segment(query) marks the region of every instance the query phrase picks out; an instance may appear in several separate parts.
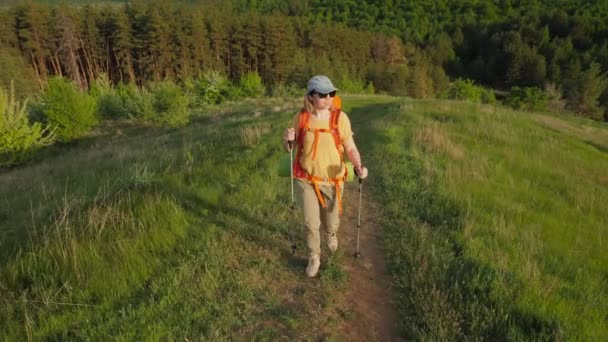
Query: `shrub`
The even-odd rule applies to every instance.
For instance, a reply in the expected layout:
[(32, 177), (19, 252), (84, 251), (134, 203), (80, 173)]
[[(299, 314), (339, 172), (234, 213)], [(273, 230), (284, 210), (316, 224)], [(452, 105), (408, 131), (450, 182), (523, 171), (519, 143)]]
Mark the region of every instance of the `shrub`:
[(46, 88), (42, 96), (42, 111), (48, 123), (54, 127), (59, 140), (65, 142), (78, 138), (90, 131), (93, 126), (99, 122), (96, 113), (96, 106), (95, 99), (86, 93), (77, 89), (75, 85), (70, 81), (62, 77), (54, 77), (49, 80)]
[(195, 105), (214, 104), (219, 104), (225, 101), (229, 97), (231, 90), (231, 86), (230, 82), (226, 77), (226, 76), (219, 72), (214, 70), (210, 70), (201, 74), (195, 79), (186, 81), (186, 87), (193, 96), (195, 100)]
[(556, 85), (553, 83), (549, 83), (545, 85), (545, 92), (547, 99), (547, 108), (551, 111), (557, 112), (561, 112), (565, 111), (566, 107), (566, 102), (562, 95), (562, 91), (561, 87)]
[(96, 99), (97, 107), (97, 116), (102, 118), (111, 119), (115, 119), (128, 116), (124, 109), (123, 100), (114, 88), (106, 74), (102, 74), (91, 84), (90, 94)]
[(602, 72), (602, 66), (594, 61), (587, 70), (582, 71), (572, 70), (570, 74), (564, 81), (565, 91), (568, 107), (579, 115), (598, 120), (601, 120), (603, 116), (603, 111), (599, 104), (600, 97), (608, 85), (608, 81), (606, 78), (606, 74)]
[(172, 127), (177, 127), (187, 125), (190, 119), (190, 113), (189, 106), (191, 101), (189, 96), (183, 92), (183, 90), (172, 81), (162, 81), (151, 85), (151, 92), (153, 99), (153, 117), (144, 118), (155, 123)]
[(535, 87), (513, 87), (506, 101), (506, 104), (516, 109), (523, 110), (542, 111), (547, 110), (548, 99), (547, 94), (540, 89)]
[(337, 86), (341, 91), (351, 93), (366, 93), (366, 86), (364, 82), (359, 79), (354, 79), (350, 77), (348, 73), (344, 72), (337, 82)]
[(480, 86), (475, 85), (473, 81), (468, 79), (463, 79), (459, 78), (448, 88), (444, 95), (447, 99), (465, 100), (477, 103), (483, 103), (494, 104), (496, 100), (494, 93), (491, 89), (486, 89)]
[(447, 98), (451, 99), (462, 100), (466, 100), (479, 103), (481, 100), (482, 95), (482, 91), (481, 87), (476, 86), (472, 80), (458, 78), (448, 89), (447, 92)]
[(120, 99), (120, 110), (123, 114), (121, 116), (146, 120), (150, 118), (154, 117), (154, 113), (153, 102), (154, 102), (153, 95), (145, 88), (141, 88), (132, 83), (126, 84), (119, 83), (116, 90), (117, 94)]
[(368, 67), (367, 76), (367, 80), (372, 83), (376, 91), (384, 91), (394, 95), (398, 95), (403, 96), (407, 95), (407, 85), (411, 73), (407, 65), (403, 64), (388, 65), (380, 64), (372, 64)]
[(36, 150), (43, 146), (52, 144), (55, 138), (55, 133), (48, 127), (43, 127), (40, 122), (30, 124), (27, 116), (26, 103), (21, 104), (15, 100), (14, 87), (12, 87), (9, 94), (0, 86), (0, 167), (12, 166), (20, 163), (30, 158)]
[(264, 95), (265, 91), (265, 87), (260, 76), (259, 76), (257, 72), (249, 72), (240, 77), (239, 84), (238, 88), (242, 91), (241, 92), (242, 96), (247, 97), (252, 97), (256, 98)]

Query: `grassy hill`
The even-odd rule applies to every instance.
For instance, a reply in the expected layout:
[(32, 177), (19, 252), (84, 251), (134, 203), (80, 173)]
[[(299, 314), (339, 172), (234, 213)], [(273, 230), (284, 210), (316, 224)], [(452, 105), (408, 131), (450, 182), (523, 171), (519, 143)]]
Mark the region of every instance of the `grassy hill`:
[(608, 256), (605, 252), (608, 235), (608, 214), (604, 207), (608, 200), (608, 129), (600, 124), (545, 115), (511, 111), (504, 108), (443, 101), (403, 101), (381, 109), (368, 108), (376, 114), (372, 124), (362, 125), (377, 178), (383, 183), (378, 192), (379, 199), (385, 201), (386, 249), (391, 259), (397, 286), (404, 295), (400, 300), (404, 326), (414, 330), (413, 336), (460, 338), (464, 336), (557, 339), (604, 340), (608, 335), (605, 323), (608, 305)]
[[(205, 110), (187, 128), (171, 130), (137, 126), (121, 121), (99, 129), (94, 136), (67, 146), (51, 147), (33, 164), (0, 173), (0, 335), (9, 340), (41, 338), (96, 339), (109, 336), (122, 339), (323, 339), (339, 338), (333, 328), (347, 318), (334, 301), (347, 279), (340, 265), (341, 253), (324, 266), (319, 282), (304, 277), (305, 255), (290, 255), (289, 231), (300, 224), (289, 209), (289, 183), (276, 175), (281, 131), (297, 110), (300, 100), (244, 102)], [(450, 101), (420, 101), (374, 96), (343, 99), (371, 174), (384, 232), (384, 244), (395, 289), (401, 334), (410, 338), (536, 338), (607, 339), (605, 319), (608, 313), (608, 258), (603, 247), (608, 236), (608, 215), (603, 207), (608, 201), (608, 128), (597, 123)]]

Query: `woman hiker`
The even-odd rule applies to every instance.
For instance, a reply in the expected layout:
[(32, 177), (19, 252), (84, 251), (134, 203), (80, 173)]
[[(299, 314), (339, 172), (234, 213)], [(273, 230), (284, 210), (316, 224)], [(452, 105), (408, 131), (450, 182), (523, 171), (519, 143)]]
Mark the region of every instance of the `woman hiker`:
[(309, 80), (302, 110), (294, 119), (292, 126), (286, 129), (283, 136), (283, 148), (289, 152), (293, 146), (297, 146), (296, 157), (293, 167), (293, 173), (298, 201), (302, 209), (307, 233), (307, 244), (309, 252), (309, 258), (306, 275), (313, 278), (318, 272), (320, 264), (320, 227), (322, 223), (326, 229), (328, 249), (333, 252), (338, 248), (337, 234), (342, 210), (342, 195), (347, 169), (344, 163), (344, 153), (353, 164), (356, 174), (361, 178), (366, 178), (368, 174), (367, 168), (362, 166), (361, 158), (354, 141), (349, 118), (339, 107), (338, 102), (334, 107), (334, 99), (337, 90), (327, 76), (317, 75)]

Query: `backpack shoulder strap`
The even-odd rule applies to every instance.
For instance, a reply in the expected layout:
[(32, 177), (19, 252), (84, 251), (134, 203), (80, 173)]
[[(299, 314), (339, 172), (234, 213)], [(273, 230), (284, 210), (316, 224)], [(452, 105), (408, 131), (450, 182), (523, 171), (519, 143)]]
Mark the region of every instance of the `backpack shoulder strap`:
[(299, 124), (297, 140), (298, 146), (303, 146), (304, 137), (305, 133), (309, 126), (310, 117), (310, 113), (306, 110), (302, 109), (299, 116)]
[(332, 110), (330, 118), (330, 130), (334, 139), (335, 144), (338, 151), (342, 154), (343, 152), (339, 128), (339, 119), (341, 112), (342, 111), (338, 108), (333, 110)]

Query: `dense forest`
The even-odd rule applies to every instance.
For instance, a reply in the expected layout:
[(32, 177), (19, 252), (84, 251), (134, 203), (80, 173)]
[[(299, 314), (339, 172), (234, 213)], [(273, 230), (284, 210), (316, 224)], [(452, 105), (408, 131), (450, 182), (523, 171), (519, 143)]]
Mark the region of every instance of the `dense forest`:
[(324, 73), (335, 79), (342, 89), (355, 92), (370, 89), (418, 98), (436, 96), (442, 93), (453, 79), (464, 78), (492, 88), (507, 91), (512, 88), (534, 87), (562, 98), (565, 108), (575, 113), (597, 119), (608, 119), (608, 92), (606, 88), (606, 71), (608, 67), (608, 1), (589, 2), (576, 0), (498, 1), (461, 0), (409, 1), (232, 0), (228, 1), (185, 1), (174, 3), (147, 1), (57, 4), (53, 1), (17, 3), (0, 7), (0, 81), (5, 88), (13, 78), (18, 95), (28, 94), (40, 89), (53, 74), (68, 77), (84, 89), (103, 72), (114, 83), (122, 82), (139, 84), (166, 79), (182, 81), (195, 77), (203, 70), (217, 70), (235, 81), (248, 72), (257, 72), (267, 86), (294, 85), (301, 87), (312, 74)]

